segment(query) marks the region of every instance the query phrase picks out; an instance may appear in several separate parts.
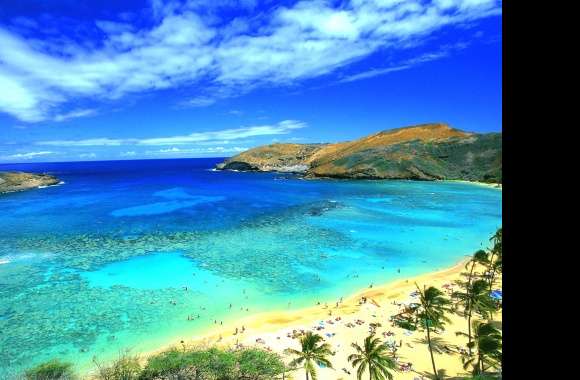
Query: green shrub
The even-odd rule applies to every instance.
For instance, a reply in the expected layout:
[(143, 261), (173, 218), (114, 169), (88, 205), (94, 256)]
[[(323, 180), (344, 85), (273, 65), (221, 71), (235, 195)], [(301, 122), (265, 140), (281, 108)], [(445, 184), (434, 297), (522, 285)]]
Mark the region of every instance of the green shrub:
[(253, 380), (260, 380), (273, 379), (285, 372), (285, 366), (281, 359), (277, 354), (262, 350), (260, 349), (252, 348), (238, 351), (238, 364), (239, 374), (238, 378)]
[(187, 369), (193, 366), (191, 357), (188, 352), (180, 351), (175, 349), (161, 353), (150, 358), (140, 374), (139, 379), (145, 380), (154, 379), (161, 376), (177, 375), (182, 371)]
[(130, 356), (126, 353), (119, 356), (119, 358), (108, 365), (104, 366), (96, 362), (95, 363), (98, 369), (96, 377), (99, 380), (137, 380), (141, 371), (141, 367), (138, 358), (134, 356)]
[(54, 359), (47, 362), (40, 364), (33, 368), (26, 371), (25, 376), (26, 380), (65, 380), (74, 379), (74, 374), (72, 370), (72, 363), (64, 362)]
[(236, 355), (231, 351), (226, 351), (215, 348), (211, 348), (208, 350), (191, 352), (193, 359), (193, 366), (199, 370), (215, 379), (222, 380), (226, 380), (235, 379), (236, 365)]
[(285, 367), (278, 355), (258, 349), (246, 349), (234, 351), (215, 348), (208, 349), (170, 350), (154, 356), (150, 358), (139, 376), (139, 380), (155, 380), (159, 379), (194, 380), (270, 380), (283, 373)]
[(142, 380), (150, 380), (162, 377), (183, 377), (179, 374), (187, 373), (194, 374), (198, 378), (205, 380), (213, 379), (224, 380), (234, 379), (236, 364), (236, 358), (233, 352), (225, 351), (215, 348), (208, 349), (197, 349), (181, 351), (176, 349), (171, 350), (152, 357), (148, 361), (139, 378)]

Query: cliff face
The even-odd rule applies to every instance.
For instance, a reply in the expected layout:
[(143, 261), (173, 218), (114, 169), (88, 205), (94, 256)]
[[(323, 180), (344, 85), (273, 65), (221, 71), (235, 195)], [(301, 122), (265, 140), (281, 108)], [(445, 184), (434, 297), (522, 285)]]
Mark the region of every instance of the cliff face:
[(328, 145), (326, 144), (272, 144), (251, 149), (237, 155), (218, 165), (217, 169), (256, 171), (302, 172), (305, 172), (309, 167), (309, 161), (313, 154)]
[(311, 178), (316, 177), (381, 179), (416, 179), (420, 180), (453, 179), (492, 182), (501, 182), (502, 160), (502, 146), (501, 133), (481, 134), (470, 133), (451, 128), (445, 124), (426, 124), (416, 126), (384, 131), (354, 141), (332, 144), (276, 144), (254, 148), (233, 157), (218, 165), (218, 169), (226, 169), (293, 172), (300, 172)]
[(28, 190), (28, 189), (37, 188), (40, 186), (46, 186), (58, 184), (60, 181), (56, 177), (45, 174), (38, 174), (19, 172), (0, 172), (0, 193)]

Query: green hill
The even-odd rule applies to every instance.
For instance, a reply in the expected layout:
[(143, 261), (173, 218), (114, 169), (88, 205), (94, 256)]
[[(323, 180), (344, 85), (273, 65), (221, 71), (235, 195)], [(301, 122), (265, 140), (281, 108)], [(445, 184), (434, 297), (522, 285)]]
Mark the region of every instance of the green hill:
[(446, 179), (491, 182), (501, 182), (502, 170), (502, 133), (479, 134), (466, 132), (452, 128), (445, 124), (438, 123), (414, 126), (383, 131), (354, 141), (331, 144), (273, 144), (254, 148), (233, 157), (218, 165), (217, 169), (232, 170), (272, 171), (303, 173), (308, 178), (324, 177), (331, 178), (391, 179), (405, 179), (428, 180)]

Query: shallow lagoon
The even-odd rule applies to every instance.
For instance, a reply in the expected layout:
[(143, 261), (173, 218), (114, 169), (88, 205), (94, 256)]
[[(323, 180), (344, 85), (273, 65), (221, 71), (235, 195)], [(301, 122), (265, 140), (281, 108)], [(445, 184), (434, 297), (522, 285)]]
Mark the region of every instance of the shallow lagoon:
[[(0, 170), (24, 170), (53, 173), (65, 181), (65, 185), (0, 196), (0, 336), (0, 375), (54, 357), (73, 358), (79, 367), (88, 367), (94, 355), (103, 360), (116, 355), (120, 349), (131, 348), (135, 352), (153, 349), (171, 340), (190, 338), (213, 326), (215, 320), (227, 322), (255, 312), (311, 306), (317, 301), (333, 300), (366, 286), (447, 267), (486, 244), (489, 237), (501, 223), (502, 191), (474, 185), (448, 182), (378, 181), (307, 181), (269, 173), (216, 172), (209, 170), (219, 159), (172, 160), (14, 165), (0, 165)], [(200, 316), (188, 321), (187, 315)]]

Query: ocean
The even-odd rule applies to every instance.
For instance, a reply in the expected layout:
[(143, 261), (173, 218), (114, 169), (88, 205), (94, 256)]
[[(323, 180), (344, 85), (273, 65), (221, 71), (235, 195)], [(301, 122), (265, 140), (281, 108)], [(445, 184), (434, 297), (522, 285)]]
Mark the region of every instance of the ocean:
[(307, 180), (289, 174), (224, 172), (211, 170), (221, 158), (25, 164), (0, 164), (0, 170), (47, 172), (60, 178), (64, 184), (30, 191), (0, 195), (0, 378), (54, 357), (72, 361), (79, 370), (91, 368), (93, 358), (103, 361), (116, 357), (123, 349), (138, 354), (174, 341), (190, 339), (219, 324), (264, 311), (296, 309), (327, 301), (331, 302), (371, 285), (447, 268), (478, 249), (489, 246), (489, 238), (502, 223), (502, 190), (458, 182)]

